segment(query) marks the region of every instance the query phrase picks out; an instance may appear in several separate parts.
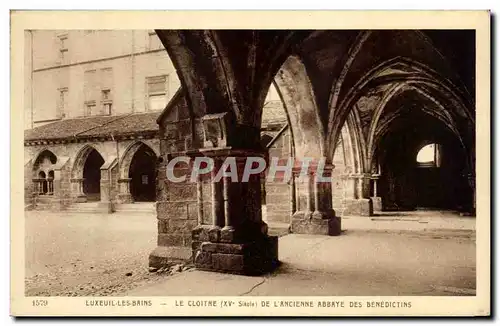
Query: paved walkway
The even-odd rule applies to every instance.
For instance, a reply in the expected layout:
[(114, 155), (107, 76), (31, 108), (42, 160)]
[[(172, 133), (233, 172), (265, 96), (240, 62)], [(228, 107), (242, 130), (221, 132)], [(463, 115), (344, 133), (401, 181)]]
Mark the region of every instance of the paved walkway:
[(232, 296), (251, 295), (285, 296), (290, 295), (329, 295), (333, 296), (356, 295), (475, 295), (475, 265), (476, 267), (474, 233), (470, 231), (446, 231), (429, 234), (407, 234), (355, 231), (346, 231), (342, 236), (337, 237), (302, 235), (287, 235), (279, 238), (279, 256), (282, 266), (274, 273), (260, 277), (252, 277), (206, 272), (194, 270), (181, 273), (163, 280), (153, 285), (137, 288), (124, 294), (134, 296), (209, 296), (228, 295)]
[(370, 295), (405, 294), (460, 295), (473, 293), (475, 286), (475, 219), (457, 216), (446, 212), (416, 212), (396, 216), (384, 215), (385, 220), (372, 220), (366, 217), (343, 218), (343, 235), (338, 237), (295, 235), (283, 235), (279, 241), (279, 259), (284, 263), (275, 273), (261, 277), (248, 277), (188, 270), (172, 276), (159, 275), (148, 272), (147, 264), (148, 254), (156, 247), (157, 223), (155, 214), (128, 214), (123, 212), (111, 214), (29, 211), (25, 213), (26, 249), (26, 294), (31, 295), (135, 295), (313, 295)]
[(452, 211), (416, 211), (402, 212), (378, 212), (375, 216), (367, 217), (354, 216), (352, 217), (343, 217), (342, 220), (343, 229), (349, 230), (353, 229), (360, 230), (404, 230), (408, 231), (431, 230), (476, 230), (476, 218), (468, 216), (461, 216)]
[[(388, 232), (407, 233), (422, 232), (426, 233), (440, 231), (476, 231), (476, 218), (468, 216), (461, 216), (457, 213), (452, 211), (420, 211), (399, 212), (378, 212), (373, 216), (369, 217), (363, 216), (346, 216), (342, 217), (342, 230), (360, 230), (372, 232)], [(283, 235), (288, 233), (289, 224), (285, 223), (267, 222), (273, 235)]]

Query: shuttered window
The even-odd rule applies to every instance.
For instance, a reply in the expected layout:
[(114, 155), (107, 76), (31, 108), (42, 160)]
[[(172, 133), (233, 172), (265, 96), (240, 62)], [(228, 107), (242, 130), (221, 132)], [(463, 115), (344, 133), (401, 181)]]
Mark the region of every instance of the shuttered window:
[(166, 75), (161, 76), (147, 77), (147, 111), (158, 111), (164, 109), (166, 105), (168, 90), (167, 92), (168, 79)]

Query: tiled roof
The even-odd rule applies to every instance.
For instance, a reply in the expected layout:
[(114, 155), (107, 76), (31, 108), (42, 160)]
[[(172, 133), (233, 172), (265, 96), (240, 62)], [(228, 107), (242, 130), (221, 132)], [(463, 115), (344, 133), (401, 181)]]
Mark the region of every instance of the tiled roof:
[(279, 101), (271, 101), (265, 104), (262, 114), (262, 128), (266, 128), (270, 125), (283, 125), (287, 123), (287, 119), (284, 108), (282, 103), (278, 100)]
[(25, 131), (25, 140), (44, 140), (73, 138), (79, 138), (114, 135), (115, 136), (131, 134), (148, 131), (157, 131), (158, 127), (156, 120), (161, 112), (148, 112), (146, 113), (139, 113), (115, 116), (99, 116), (83, 118), (70, 119), (66, 119), (31, 129)]
[(89, 130), (82, 133), (78, 136), (90, 136), (111, 135), (109, 134), (118, 135), (133, 134), (133, 133), (149, 131), (158, 131), (159, 127), (156, 120), (162, 112), (147, 112), (149, 113), (133, 114), (129, 115), (119, 118), (108, 123), (100, 127)]

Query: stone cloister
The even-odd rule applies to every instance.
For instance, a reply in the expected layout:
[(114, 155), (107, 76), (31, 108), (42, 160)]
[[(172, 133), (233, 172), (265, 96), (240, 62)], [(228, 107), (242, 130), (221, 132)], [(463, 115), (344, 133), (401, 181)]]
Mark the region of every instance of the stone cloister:
[[(192, 257), (198, 269), (247, 274), (261, 274), (273, 269), (278, 263), (278, 238), (269, 234), (270, 226), (284, 224), (293, 233), (341, 236), (343, 216), (367, 220), (383, 211), (448, 210), (475, 216), (475, 32), (465, 30), (155, 30), (176, 70), (181, 86), (163, 111), (65, 119), (27, 131), (25, 135), (25, 203), (39, 208), (44, 204), (53, 209), (64, 210), (84, 202), (95, 204), (100, 212), (113, 213), (118, 205), (141, 201), (156, 202), (158, 244), (149, 257), (149, 267), (157, 270), (170, 260)], [(235, 157), (240, 170), (248, 157), (300, 161), (312, 158), (307, 178), (298, 178), (298, 168), (288, 182), (268, 181), (263, 175), (253, 175), (248, 182), (234, 182), (227, 176), (216, 182), (214, 175), (183, 183), (171, 182), (166, 176), (168, 163), (180, 156), (213, 158), (217, 169), (227, 157)], [(265, 100), (270, 88), (275, 88), (281, 103), (277, 108), (271, 108)], [(190, 173), (190, 166), (178, 162), (173, 172), (177, 175)], [(318, 182), (318, 163), (325, 162), (322, 175), (329, 177), (329, 182)], [(422, 161), (417, 160), (424, 148), (431, 148), (430, 157)]]
[[(190, 247), (197, 269), (248, 274), (262, 274), (277, 265), (278, 238), (268, 235), (268, 226), (262, 219), (262, 199), (279, 193), (288, 207), (281, 211), (290, 213), (281, 220), (289, 222), (293, 233), (341, 235), (341, 215), (370, 216), (381, 210), (409, 210), (421, 207), (456, 210), (466, 214), (475, 214), (475, 99), (474, 94), (475, 56), (474, 49), (475, 35), (473, 31), (403, 30), (328, 30), (322, 31), (294, 30), (156, 30), (157, 34), (165, 47), (177, 71), (182, 87), (158, 119), (160, 147), (157, 169), (157, 189), (158, 246), (150, 256), (150, 267), (155, 268), (176, 257), (182, 248)], [(306, 157), (324, 161), (332, 182), (317, 183), (315, 165), (305, 181), (294, 178), (286, 185), (266, 184), (258, 174), (246, 182), (233, 182), (226, 176), (219, 181), (209, 178), (195, 182), (173, 183), (166, 178), (166, 166), (171, 159), (182, 155), (191, 157), (206, 156), (214, 159), (217, 165), (228, 157), (236, 157), (238, 163), (247, 157), (291, 156), (298, 160)], [(286, 139), (281, 149), (263, 144), (261, 130), (264, 101), (271, 84), (278, 90), (286, 115), (286, 126), (266, 143), (274, 144), (279, 137)], [(425, 170), (415, 162), (419, 150), (429, 143), (441, 148), (439, 164)], [(174, 173), (186, 173), (190, 166), (177, 163)], [(176, 121), (171, 120), (172, 112), (176, 112)], [(435, 199), (436, 194), (443, 194), (442, 198)]]

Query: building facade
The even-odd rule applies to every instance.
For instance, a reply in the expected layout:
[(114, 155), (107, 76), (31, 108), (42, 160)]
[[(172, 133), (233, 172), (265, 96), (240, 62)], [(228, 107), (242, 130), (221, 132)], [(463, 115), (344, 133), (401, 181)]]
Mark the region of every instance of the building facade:
[[(156, 165), (160, 150), (157, 119), (168, 103), (179, 91), (180, 83), (174, 67), (166, 51), (153, 30), (37, 30), (25, 32), (25, 83), (24, 102), (25, 150), (25, 202), (27, 207), (41, 209), (51, 208), (64, 209), (90, 207), (81, 203), (92, 203), (91, 210), (113, 212), (121, 204), (143, 201), (156, 202)], [(268, 134), (280, 129), (287, 123), (277, 92), (272, 87), (266, 106), (270, 107), (266, 130)], [(182, 120), (182, 116), (172, 112), (168, 115), (171, 122)]]
[(78, 202), (94, 202), (95, 210), (114, 211), (114, 204), (138, 201), (155, 201), (156, 191), (155, 179), (156, 175), (155, 168), (159, 150), (157, 118), (179, 87), (179, 80), (164, 48), (154, 32), (145, 30), (117, 30), (113, 31), (95, 30), (38, 30), (26, 32), (25, 37), (25, 130), (25, 190), (26, 204), (33, 207), (65, 209)]

